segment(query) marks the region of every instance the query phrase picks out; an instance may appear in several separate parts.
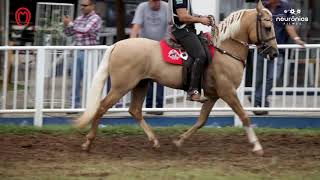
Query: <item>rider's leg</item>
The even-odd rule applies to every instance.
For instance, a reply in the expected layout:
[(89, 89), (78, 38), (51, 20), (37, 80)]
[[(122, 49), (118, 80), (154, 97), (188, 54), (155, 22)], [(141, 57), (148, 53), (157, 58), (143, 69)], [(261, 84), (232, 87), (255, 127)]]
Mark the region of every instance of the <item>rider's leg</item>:
[(196, 58), (194, 62), (192, 67), (191, 78), (190, 86), (188, 92), (188, 100), (203, 102), (207, 100), (206, 98), (202, 97), (201, 96), (201, 89), (199, 89), (199, 83), (200, 85), (203, 70), (204, 64), (199, 58)]
[[(191, 80), (190, 87), (188, 91), (188, 95), (190, 100), (195, 101), (203, 102), (208, 99), (204, 98), (206, 97), (201, 97), (201, 89), (199, 89), (199, 85), (201, 81), (201, 77), (203, 72), (203, 66), (206, 60), (206, 55), (201, 43), (196, 34), (190, 31), (184, 30), (178, 30), (179, 32), (178, 36), (177, 34), (176, 36), (174, 31), (173, 33), (176, 38), (182, 45), (191, 57), (195, 59), (195, 61), (192, 67)], [(180, 34), (184, 34), (183, 36)]]

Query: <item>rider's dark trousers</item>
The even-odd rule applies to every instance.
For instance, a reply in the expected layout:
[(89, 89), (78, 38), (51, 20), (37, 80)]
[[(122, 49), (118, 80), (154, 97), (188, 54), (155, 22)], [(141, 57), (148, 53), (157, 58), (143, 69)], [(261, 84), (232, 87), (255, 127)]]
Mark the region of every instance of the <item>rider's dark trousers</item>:
[(189, 30), (186, 28), (182, 28), (184, 29), (175, 29), (172, 33), (176, 40), (184, 47), (187, 52), (189, 56), (191, 56), (194, 60), (192, 67), (191, 79), (190, 86), (189, 90), (199, 90), (200, 92), (199, 85), (201, 81), (201, 78), (206, 60), (206, 55), (203, 47), (195, 32), (193, 30)]

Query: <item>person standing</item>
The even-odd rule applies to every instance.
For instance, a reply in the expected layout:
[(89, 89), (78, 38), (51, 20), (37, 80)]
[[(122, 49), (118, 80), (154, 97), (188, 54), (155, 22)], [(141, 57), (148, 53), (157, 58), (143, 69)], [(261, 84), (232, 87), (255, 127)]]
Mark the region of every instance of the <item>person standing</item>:
[[(289, 10), (291, 9), (288, 3), (284, 1), (278, 0), (264, 0), (265, 7), (269, 9), (273, 15), (273, 21), (275, 30), (276, 38), (278, 44), (286, 44), (289, 37), (297, 44), (304, 46), (305, 42), (303, 42), (296, 32), (294, 25), (289, 22), (276, 21), (276, 18), (280, 16), (287, 18), (291, 16)], [(263, 79), (264, 59), (262, 55), (258, 55), (257, 61), (256, 72), (256, 83), (255, 90), (254, 107), (269, 107), (269, 102), (267, 98), (271, 94), (271, 90), (273, 86), (274, 61), (267, 61), (266, 66), (267, 64), (266, 81), (265, 91), (263, 93)], [(279, 49), (279, 54), (277, 58), (277, 62), (276, 69), (277, 73), (276, 76), (276, 80), (279, 81), (282, 77), (284, 61), (284, 51)], [(269, 113), (266, 111), (253, 111), (254, 114), (259, 115), (265, 115)], [(249, 98), (250, 102), (252, 100)]]
[[(98, 45), (98, 34), (101, 28), (102, 22), (101, 18), (96, 14), (95, 9), (95, 4), (96, 4), (95, 0), (82, 0), (80, 5), (81, 7), (82, 15), (78, 17), (72, 22), (69, 16), (65, 16), (63, 21), (64, 25), (64, 33), (68, 36), (74, 36), (74, 44), (72, 45), (79, 46), (85, 46)], [(75, 74), (76, 82), (75, 93), (71, 97), (75, 98), (70, 101), (74, 102), (75, 108), (81, 107), (81, 100), (80, 96), (81, 82), (83, 78), (84, 66), (84, 50), (78, 50), (77, 53), (76, 71)]]
[[(148, 0), (148, 1), (140, 3), (137, 8), (132, 22), (132, 27), (130, 35), (130, 39), (131, 38), (141, 37), (159, 41), (167, 36), (168, 32), (168, 5), (166, 2), (159, 0)], [(159, 108), (163, 108), (163, 94), (164, 88), (161, 84), (156, 84), (157, 88), (156, 89), (156, 103), (155, 107)], [(149, 108), (153, 107), (153, 85), (154, 83), (150, 80), (149, 84), (147, 96), (146, 101), (146, 107)], [(161, 115), (164, 113), (162, 112), (148, 112), (146, 113)]]
[(188, 92), (187, 100), (196, 101), (203, 103), (208, 99), (201, 96), (201, 90), (199, 87), (201, 82), (201, 78), (203, 73), (206, 60), (206, 54), (204, 49), (201, 43), (196, 34), (195, 23), (200, 23), (207, 26), (211, 25), (211, 20), (206, 16), (194, 15), (192, 11), (192, 5), (190, 0), (169, 0), (169, 6), (172, 22), (170, 22), (171, 26), (171, 33), (174, 38), (182, 45), (187, 52), (189, 56), (191, 56), (193, 60), (193, 64), (191, 68), (191, 79), (190, 86)]

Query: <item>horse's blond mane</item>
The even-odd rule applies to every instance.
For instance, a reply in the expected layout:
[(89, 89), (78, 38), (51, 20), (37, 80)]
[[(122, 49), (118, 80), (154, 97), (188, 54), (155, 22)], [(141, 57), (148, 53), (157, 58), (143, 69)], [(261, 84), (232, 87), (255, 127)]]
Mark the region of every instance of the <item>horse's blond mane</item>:
[(221, 22), (220, 22), (218, 26), (219, 32), (218, 36), (214, 39), (214, 43), (218, 46), (219, 46), (221, 42), (231, 37), (235, 34), (240, 30), (240, 25), (241, 19), (243, 15), (247, 10), (248, 9), (243, 9), (245, 10), (239, 10), (235, 12), (232, 13)]

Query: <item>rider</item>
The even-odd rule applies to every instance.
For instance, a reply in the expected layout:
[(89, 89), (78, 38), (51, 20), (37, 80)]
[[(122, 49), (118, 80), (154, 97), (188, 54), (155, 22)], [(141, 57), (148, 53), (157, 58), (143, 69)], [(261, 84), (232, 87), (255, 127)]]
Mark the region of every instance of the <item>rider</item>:
[(174, 37), (184, 48), (192, 58), (194, 60), (191, 71), (191, 78), (190, 87), (189, 87), (187, 100), (197, 101), (202, 103), (208, 99), (201, 96), (201, 87), (199, 90), (199, 85), (201, 81), (204, 65), (206, 61), (206, 54), (204, 49), (201, 43), (196, 34), (195, 23), (200, 23), (204, 25), (210, 25), (211, 23), (210, 19), (206, 16), (193, 15), (191, 5), (191, 0), (169, 0), (169, 12), (171, 15), (170, 19), (171, 30), (170, 28), (171, 33)]

